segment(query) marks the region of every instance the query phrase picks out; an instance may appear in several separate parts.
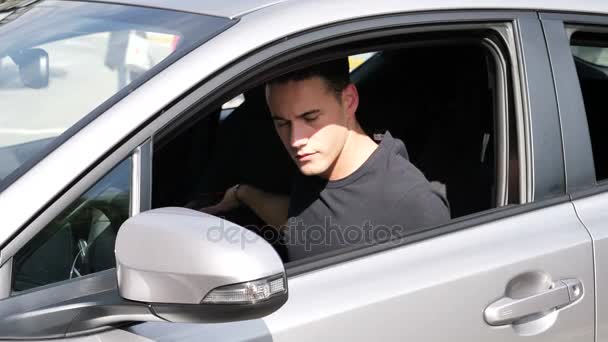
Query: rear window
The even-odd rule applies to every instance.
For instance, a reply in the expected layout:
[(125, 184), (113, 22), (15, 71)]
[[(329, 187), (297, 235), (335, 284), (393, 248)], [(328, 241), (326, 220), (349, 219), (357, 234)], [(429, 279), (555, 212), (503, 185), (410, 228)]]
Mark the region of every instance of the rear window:
[(92, 118), (98, 112), (115, 102), (176, 59), (232, 24), (231, 19), (158, 9), (100, 3), (48, 0), (44, 1), (11, 1), (0, 6), (0, 191), (8, 186), (14, 179), (46, 154), (66, 136)]
[(608, 91), (608, 35), (604, 34), (585, 32), (575, 32), (571, 40), (571, 47), (581, 88), (589, 128), (596, 176), (597, 182), (605, 182), (608, 178), (608, 137), (605, 132), (608, 127), (608, 121), (606, 115), (606, 95)]

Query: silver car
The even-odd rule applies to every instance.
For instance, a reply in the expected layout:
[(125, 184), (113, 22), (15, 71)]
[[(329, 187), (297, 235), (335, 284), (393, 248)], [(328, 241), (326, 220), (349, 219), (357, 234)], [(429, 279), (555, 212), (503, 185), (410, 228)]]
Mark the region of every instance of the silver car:
[[(405, 341), (608, 341), (608, 118), (608, 2), (598, 0), (576, 1), (517, 0), (513, 1), (291, 0), (112, 0), (108, 1), (0, 0), (0, 340), (139, 341)], [(252, 212), (242, 208), (218, 218), (195, 210), (218, 200), (225, 188), (243, 181), (271, 191), (289, 193), (293, 166), (275, 134), (264, 98), (264, 82), (299, 67), (347, 56), (362, 101), (357, 115), (368, 135), (379, 140), (386, 129), (405, 142), (411, 162), (449, 199), (452, 218), (447, 224), (369, 239), (367, 243), (296, 261), (284, 258), (284, 245)], [(324, 234), (303, 244), (322, 244), (333, 236)]]

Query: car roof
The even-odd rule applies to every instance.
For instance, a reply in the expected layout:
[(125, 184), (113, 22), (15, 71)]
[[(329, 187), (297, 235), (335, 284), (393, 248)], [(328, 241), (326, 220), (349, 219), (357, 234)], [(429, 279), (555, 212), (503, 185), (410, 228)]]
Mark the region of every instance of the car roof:
[(253, 11), (279, 3), (287, 0), (111, 0), (107, 1), (101, 0), (87, 0), (93, 2), (102, 2), (150, 7), (196, 13), (232, 18), (238, 17)]
[(151, 7), (218, 16), (232, 18), (240, 17), (252, 12), (281, 3), (286, 6), (300, 7), (301, 3), (328, 4), (337, 5), (345, 7), (359, 7), (359, 11), (368, 11), (372, 13), (392, 12), (396, 10), (405, 12), (410, 11), (441, 10), (472, 9), (519, 9), (549, 11), (560, 11), (608, 14), (608, 0), (584, 0), (580, 1), (564, 0), (474, 0), (470, 1), (454, 0), (429, 0), (425, 1), (413, 0), (350, 0), (346, 1), (342, 0), (87, 0), (95, 2), (104, 2)]

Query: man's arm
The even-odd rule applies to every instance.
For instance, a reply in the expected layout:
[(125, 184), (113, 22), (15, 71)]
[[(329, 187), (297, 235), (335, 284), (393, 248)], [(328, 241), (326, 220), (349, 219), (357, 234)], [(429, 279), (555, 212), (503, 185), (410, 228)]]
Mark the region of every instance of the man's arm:
[(449, 205), (446, 198), (440, 192), (436, 191), (430, 183), (421, 183), (407, 190), (404, 195), (399, 201), (395, 202), (395, 206), (392, 208), (392, 212), (404, 223), (402, 227), (409, 233), (421, 229), (447, 223), (450, 219), (450, 214)]
[(202, 208), (201, 211), (214, 215), (229, 211), (234, 209), (241, 205), (245, 205), (251, 209), (256, 215), (269, 225), (278, 230), (282, 229), (287, 220), (289, 201), (289, 197), (264, 191), (250, 185), (242, 184), (243, 185), (230, 187), (226, 192), (222, 201), (215, 205), (210, 207)]
[(268, 224), (279, 230), (284, 226), (287, 220), (289, 201), (289, 197), (287, 196), (263, 191), (250, 185), (242, 184), (235, 193), (237, 199), (256, 213), (256, 215)]

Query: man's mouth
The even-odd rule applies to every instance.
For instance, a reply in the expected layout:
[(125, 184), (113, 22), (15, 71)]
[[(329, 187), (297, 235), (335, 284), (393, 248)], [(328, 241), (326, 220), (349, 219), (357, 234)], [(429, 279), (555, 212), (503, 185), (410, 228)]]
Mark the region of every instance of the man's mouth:
[(296, 159), (299, 161), (304, 161), (309, 159), (314, 155), (317, 153), (315, 152), (311, 153), (300, 153), (296, 154)]

